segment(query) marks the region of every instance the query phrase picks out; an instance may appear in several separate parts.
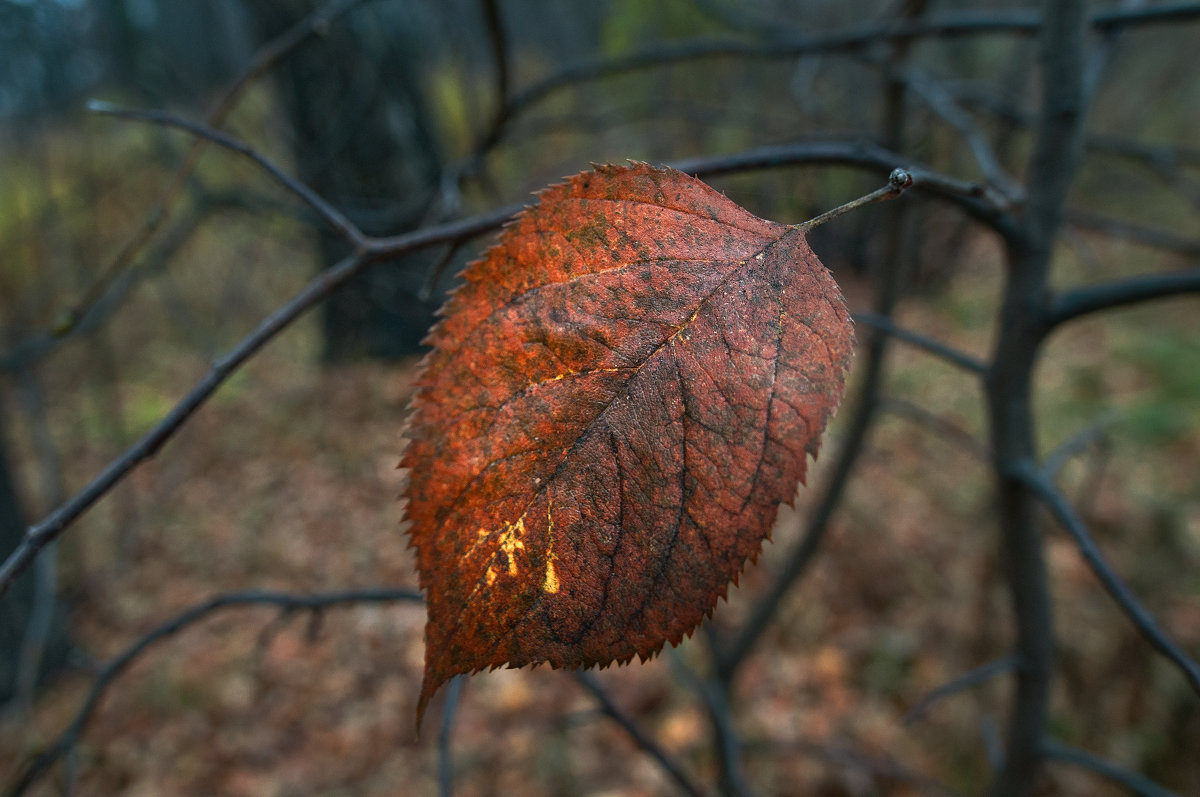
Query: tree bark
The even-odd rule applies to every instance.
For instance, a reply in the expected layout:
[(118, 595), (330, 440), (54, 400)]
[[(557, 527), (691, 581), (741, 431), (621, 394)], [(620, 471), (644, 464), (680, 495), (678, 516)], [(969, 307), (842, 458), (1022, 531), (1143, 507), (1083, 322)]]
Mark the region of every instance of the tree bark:
[[(415, 229), (427, 215), (440, 183), (442, 158), (421, 91), (414, 77), (420, 56), (419, 31), (391, 25), (390, 18), (367, 6), (338, 21), (317, 42), (294, 51), (276, 71), (276, 83), (294, 135), (293, 148), (299, 178), (371, 235), (398, 234)], [(324, 360), (331, 363), (365, 356), (400, 357), (418, 350), (439, 299), (418, 298), (429, 256), (409, 257), (357, 278), (323, 304)], [(311, 4), (289, 0), (256, 0), (245, 5), (255, 22), (259, 42), (270, 39), (305, 14)], [(328, 229), (319, 236), (322, 269), (349, 254), (345, 241)]]

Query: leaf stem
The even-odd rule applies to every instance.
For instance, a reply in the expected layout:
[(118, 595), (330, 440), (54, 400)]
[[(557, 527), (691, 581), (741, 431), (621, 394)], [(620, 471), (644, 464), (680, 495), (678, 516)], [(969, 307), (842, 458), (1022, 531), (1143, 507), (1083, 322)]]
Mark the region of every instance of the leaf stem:
[(904, 169), (898, 168), (893, 170), (889, 177), (888, 185), (840, 206), (832, 209), (796, 226), (806, 232), (858, 208), (875, 202), (894, 198), (898, 196), (915, 183), (912, 174)]

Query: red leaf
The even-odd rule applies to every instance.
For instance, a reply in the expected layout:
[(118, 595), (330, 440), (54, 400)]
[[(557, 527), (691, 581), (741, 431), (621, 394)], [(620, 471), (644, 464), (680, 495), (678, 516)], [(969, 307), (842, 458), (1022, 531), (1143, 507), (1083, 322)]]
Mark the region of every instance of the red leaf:
[(571, 668), (644, 658), (690, 634), (760, 548), (782, 502), (790, 502), (840, 397), (853, 345), (852, 326), (837, 285), (807, 245), (802, 229), (760, 220), (701, 182), (678, 171), (640, 165), (602, 166), (543, 191), (539, 202), (515, 220), (483, 259), (471, 265), (427, 342), (433, 346), (418, 386), (403, 465), (410, 470), (408, 516), (428, 605), (426, 668), (417, 719), (437, 687), (458, 673), (543, 662)]

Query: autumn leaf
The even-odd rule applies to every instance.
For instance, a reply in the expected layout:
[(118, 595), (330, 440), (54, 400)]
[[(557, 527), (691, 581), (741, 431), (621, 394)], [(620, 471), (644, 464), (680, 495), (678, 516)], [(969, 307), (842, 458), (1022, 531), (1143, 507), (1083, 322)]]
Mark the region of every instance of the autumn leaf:
[(437, 688), (456, 674), (537, 663), (573, 668), (646, 658), (691, 633), (761, 547), (782, 502), (790, 502), (840, 397), (853, 343), (852, 324), (834, 280), (807, 245), (803, 228), (760, 220), (698, 180), (675, 170), (636, 165), (598, 167), (542, 192), (539, 202), (506, 227), (498, 244), (463, 273), (464, 283), (443, 308), (418, 385), (402, 466), (409, 469), (407, 516), (428, 606), (426, 665), (417, 721)]

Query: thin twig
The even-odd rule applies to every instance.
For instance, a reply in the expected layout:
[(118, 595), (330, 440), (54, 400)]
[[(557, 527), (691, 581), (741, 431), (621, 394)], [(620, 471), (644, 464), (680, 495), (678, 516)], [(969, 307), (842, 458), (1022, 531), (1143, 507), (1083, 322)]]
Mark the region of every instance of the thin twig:
[(890, 173), (888, 184), (870, 193), (827, 211), (808, 221), (802, 223), (796, 226), (806, 232), (837, 218), (867, 205), (882, 201), (896, 198), (913, 185), (913, 176), (903, 169), (897, 168)]
[(894, 396), (881, 396), (879, 409), (895, 416), (909, 419), (933, 431), (974, 458), (983, 462), (991, 462), (992, 451), (967, 429), (952, 422), (909, 400)]
[(1065, 219), (1072, 226), (1189, 258), (1200, 258), (1200, 239), (1182, 237), (1176, 233), (1106, 216), (1101, 214), (1076, 208), (1066, 210)]
[(463, 241), (459, 240), (451, 243), (446, 249), (442, 256), (432, 263), (426, 274), (421, 286), (417, 293), (417, 297), (422, 301), (430, 301), (436, 294), (438, 285), (446, 269), (453, 260), (455, 256), (461, 248)]
[(225, 609), (259, 606), (274, 606), (286, 611), (306, 611), (317, 612), (339, 605), (366, 603), (422, 602), (422, 593), (410, 589), (376, 588), (316, 594), (302, 594), (263, 590), (219, 594), (180, 613), (152, 629), (107, 662), (98, 672), (83, 703), (70, 724), (52, 745), (31, 761), (8, 792), (11, 797), (21, 795), (47, 772), (55, 762), (75, 748), (106, 690), (123, 672), (149, 648), (217, 612)]
[(308, 187), (289, 175), (255, 149), (234, 137), (197, 122), (191, 121), (170, 113), (148, 110), (125, 109), (101, 101), (90, 101), (87, 108), (94, 113), (128, 120), (144, 122), (185, 131), (248, 158), (277, 182), (308, 205), (327, 223), (340, 233), (352, 246), (361, 247), (367, 238), (348, 218)]
[(1166, 3), (1149, 7), (1129, 9), (1125, 8), (1109, 10), (1095, 14), (1090, 21), (1090, 26), (1101, 32), (1107, 32), (1114, 29), (1173, 23), (1173, 22), (1192, 21), (1200, 17), (1200, 4), (1193, 2), (1181, 2), (1177, 3)]
[(1017, 665), (1017, 658), (1011, 655), (987, 663), (963, 674), (931, 691), (906, 712), (901, 721), (905, 726), (922, 720), (926, 716), (934, 704), (948, 697), (986, 682), (998, 675), (1013, 670)]
[[(1154, 144), (1118, 136), (1102, 134), (1085, 135), (1084, 146), (1089, 152), (1130, 160), (1145, 167), (1194, 206), (1200, 207), (1200, 185), (1187, 177), (1183, 167), (1200, 164), (1200, 149), (1179, 145)], [(957, 102), (974, 107), (1010, 124), (1028, 128), (1034, 123), (1033, 115), (1013, 103), (972, 86), (956, 86), (950, 90)]]
[(1064, 466), (1076, 455), (1105, 439), (1109, 428), (1117, 418), (1116, 413), (1110, 412), (1064, 441), (1048, 454), (1043, 461), (1042, 470), (1051, 481), (1055, 480)]
[(899, 326), (891, 319), (872, 312), (860, 312), (853, 315), (855, 322), (870, 326), (889, 336), (910, 344), (942, 359), (949, 363), (967, 371), (979, 375), (986, 375), (988, 368), (984, 362), (975, 357), (925, 335)]
[[(747, 748), (750, 753), (757, 751), (799, 753), (823, 759), (844, 769), (860, 770), (876, 778), (907, 784), (916, 788), (916, 793), (923, 795), (943, 795), (947, 797), (968, 797), (965, 793), (958, 791), (931, 777), (909, 769), (891, 758), (871, 754), (854, 748), (847, 744), (825, 740), (798, 738), (781, 742), (770, 740), (750, 739)], [(867, 793), (889, 794), (893, 792), (885, 789)]]
[(674, 762), (666, 751), (652, 738), (645, 734), (637, 724), (615, 703), (592, 673), (585, 671), (574, 672), (574, 679), (597, 700), (603, 712), (619, 725), (630, 737), (638, 747), (654, 759), (685, 793), (694, 797), (701, 797), (704, 793), (696, 783)]
[[(1115, 135), (1100, 133), (1090, 133), (1084, 139), (1085, 149), (1099, 153), (1122, 157), (1142, 163), (1156, 171), (1177, 170), (1182, 166), (1200, 166), (1200, 148), (1183, 145), (1156, 144)], [(958, 102), (971, 106), (1009, 123), (1026, 127), (1035, 123), (1035, 116), (1013, 102), (974, 85), (961, 84), (947, 87)]]
[(903, 73), (916, 94), (921, 98), (932, 112), (960, 133), (989, 184), (1011, 204), (1019, 204), (1023, 198), (1024, 189), (1004, 168), (988, 140), (970, 115), (957, 106), (947, 91), (941, 86), (918, 70), (910, 68)]
[(903, 163), (912, 180), (911, 190), (918, 190), (956, 205), (972, 217), (1004, 234), (1011, 221), (1004, 204), (996, 202), (982, 185), (941, 174), (899, 154), (866, 141), (814, 140), (758, 148), (726, 156), (698, 158), (674, 163), (676, 168), (697, 176), (710, 177), (730, 173), (741, 173), (755, 169), (771, 169), (783, 166), (823, 164), (849, 166), (888, 176), (897, 163)]
[(1153, 300), (1200, 293), (1200, 267), (1182, 271), (1140, 276), (1066, 290), (1056, 295), (1049, 309), (1047, 323), (1048, 329), (1089, 314)]
[(716, 679), (707, 679), (698, 682), (698, 690), (705, 704), (713, 727), (720, 766), (724, 793), (733, 797), (752, 797), (754, 792), (746, 780), (741, 762), (742, 744), (733, 722), (726, 682)]
[(1194, 691), (1200, 696), (1200, 666), (1192, 659), (1161, 629), (1153, 616), (1140, 602), (1108, 563), (1084, 524), (1044, 472), (1028, 460), (1015, 469), (1013, 476), (1024, 484), (1038, 497), (1075, 541), (1086, 562), (1109, 594), (1148, 642), (1179, 669)]
[(453, 759), (451, 747), (453, 726), (462, 693), (466, 680), (465, 676), (460, 675), (451, 679), (447, 687), (443, 704), (442, 721), (437, 740), (438, 780), (440, 797), (453, 797)]
[(1178, 797), (1177, 793), (1165, 788), (1146, 777), (1098, 756), (1051, 739), (1045, 739), (1042, 744), (1043, 750), (1048, 758), (1075, 765), (1105, 777), (1125, 787), (1135, 794), (1145, 797)]
[[(729, 698), (729, 681), (718, 672), (707, 677), (700, 676), (688, 665), (677, 649), (671, 649), (668, 653), (668, 661), (673, 675), (700, 697), (708, 712), (719, 769), (719, 785), (721, 793), (727, 797), (752, 797), (754, 792), (747, 781), (742, 766), (743, 743), (735, 724)], [(713, 657), (714, 670), (719, 664), (715, 656), (721, 649), (718, 633), (712, 624), (705, 624), (702, 629)]]

